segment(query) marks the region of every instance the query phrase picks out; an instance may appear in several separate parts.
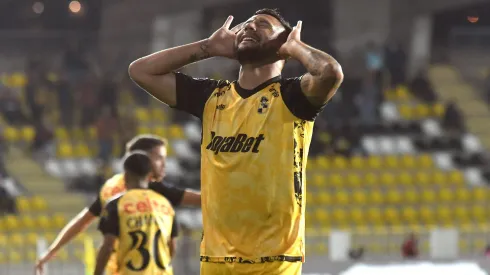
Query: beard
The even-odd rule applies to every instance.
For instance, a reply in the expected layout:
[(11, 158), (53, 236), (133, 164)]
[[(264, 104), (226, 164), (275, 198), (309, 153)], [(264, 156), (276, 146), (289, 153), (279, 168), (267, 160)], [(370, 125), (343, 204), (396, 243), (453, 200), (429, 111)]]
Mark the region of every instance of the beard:
[(277, 52), (278, 48), (274, 47), (269, 47), (262, 45), (257, 45), (257, 46), (240, 49), (241, 48), (236, 47), (237, 59), (240, 64), (266, 64), (276, 62), (279, 58)]

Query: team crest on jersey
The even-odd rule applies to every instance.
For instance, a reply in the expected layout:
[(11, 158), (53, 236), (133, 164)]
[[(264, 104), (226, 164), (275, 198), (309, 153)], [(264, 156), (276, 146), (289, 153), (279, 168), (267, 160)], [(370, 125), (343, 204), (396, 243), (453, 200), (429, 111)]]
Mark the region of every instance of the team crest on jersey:
[(262, 96), (260, 100), (258, 111), (259, 114), (262, 114), (266, 112), (269, 106), (269, 100), (266, 98), (268, 97)]

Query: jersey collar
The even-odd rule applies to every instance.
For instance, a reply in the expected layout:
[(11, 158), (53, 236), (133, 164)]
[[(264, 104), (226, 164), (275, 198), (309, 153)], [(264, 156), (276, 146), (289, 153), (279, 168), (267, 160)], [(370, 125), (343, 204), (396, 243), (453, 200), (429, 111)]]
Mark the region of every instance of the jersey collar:
[(242, 88), (239, 84), (238, 81), (234, 81), (234, 84), (236, 92), (244, 99), (248, 98), (249, 97), (268, 86), (273, 83), (280, 81), (281, 77), (281, 75), (274, 77), (257, 86), (256, 88), (250, 90)]

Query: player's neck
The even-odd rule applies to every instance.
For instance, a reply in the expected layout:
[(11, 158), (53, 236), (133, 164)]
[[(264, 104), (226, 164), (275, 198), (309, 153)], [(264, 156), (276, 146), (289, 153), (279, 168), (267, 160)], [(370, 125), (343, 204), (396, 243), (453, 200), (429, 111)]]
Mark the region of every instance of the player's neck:
[(239, 86), (245, 89), (253, 89), (263, 83), (270, 79), (280, 75), (282, 70), (283, 65), (276, 61), (275, 63), (258, 66), (254, 66), (253, 64), (245, 64), (241, 66), (238, 79)]

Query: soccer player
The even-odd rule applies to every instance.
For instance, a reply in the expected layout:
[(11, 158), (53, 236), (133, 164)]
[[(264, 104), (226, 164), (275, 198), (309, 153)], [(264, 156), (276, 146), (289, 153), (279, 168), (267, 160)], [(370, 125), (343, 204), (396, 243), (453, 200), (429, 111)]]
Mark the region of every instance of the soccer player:
[[(182, 190), (171, 185), (162, 182), (165, 175), (165, 162), (167, 153), (166, 146), (166, 140), (154, 135), (138, 135), (126, 144), (126, 152), (130, 153), (136, 150), (141, 150), (147, 152), (152, 162), (152, 178), (153, 182), (150, 183), (150, 188), (163, 195), (171, 202), (173, 206), (184, 205), (191, 205), (200, 206), (201, 202), (200, 193), (188, 189)], [(36, 265), (36, 270), (42, 274), (44, 265), (55, 256), (56, 252), (87, 228), (100, 214), (108, 199), (120, 193), (125, 191), (125, 183), (123, 174), (116, 174), (103, 185), (97, 198), (90, 206), (84, 209), (65, 226), (51, 245), (48, 250), (38, 261)], [(111, 261), (109, 265), (109, 270), (116, 270), (115, 262)]]
[[(261, 9), (246, 21), (230, 30), (233, 17), (229, 16), (223, 26), (206, 39), (193, 43), (164, 50), (136, 60), (129, 67), (129, 75), (141, 87), (156, 98), (174, 108), (185, 111), (201, 119), (202, 123), (201, 167), (201, 181), (203, 224), (203, 239), (201, 243), (201, 274), (300, 274), (304, 258), (305, 196), (305, 167), (315, 118), (339, 87), (343, 79), (343, 72), (338, 62), (328, 54), (312, 47), (301, 41), (300, 36), (302, 25), (300, 20), (293, 29), (276, 10)], [(225, 57), (237, 60), (241, 66), (237, 81), (216, 80), (204, 78), (195, 78), (175, 71), (188, 64), (211, 57)], [(295, 59), (306, 68), (307, 73), (297, 78), (281, 78), (281, 72), (287, 59)]]
[(117, 263), (118, 273), (122, 275), (151, 274), (165, 275), (172, 274), (171, 259), (175, 250), (175, 238), (178, 232), (175, 220), (175, 213), (169, 201), (165, 197), (147, 188), (152, 169), (151, 161), (144, 151), (136, 151), (127, 156), (124, 162), (124, 177), (127, 191), (114, 197), (107, 203), (99, 224), (99, 229), (103, 235), (104, 239), (97, 256), (94, 275), (102, 275), (113, 251), (116, 241), (118, 242)]

